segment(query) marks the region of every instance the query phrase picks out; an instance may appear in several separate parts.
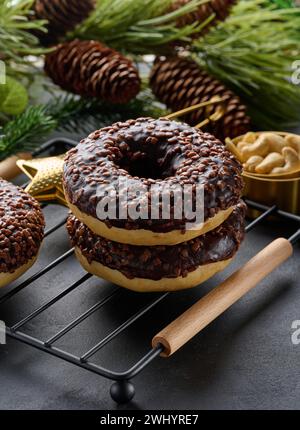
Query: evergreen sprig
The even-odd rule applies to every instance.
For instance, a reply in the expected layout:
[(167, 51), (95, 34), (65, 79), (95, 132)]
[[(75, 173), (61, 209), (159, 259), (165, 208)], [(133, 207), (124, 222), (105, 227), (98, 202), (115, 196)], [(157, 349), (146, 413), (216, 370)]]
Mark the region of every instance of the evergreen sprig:
[(281, 129), (293, 127), (299, 124), (300, 102), (300, 87), (295, 85), (291, 82), (293, 61), (300, 59), (300, 18), (299, 9), (291, 8), (279, 9), (268, 0), (241, 0), (234, 8), (230, 17), (213, 29), (205, 36), (194, 43), (193, 50), (193, 58), (210, 73), (224, 82), (240, 95), (249, 107), (249, 112), (255, 124), (261, 128), (270, 129)]
[(24, 113), (18, 116), (4, 125), (0, 132), (2, 136), (0, 136), (0, 161), (16, 153), (21, 152), (32, 151), (39, 142), (39, 140), (56, 128), (57, 123), (53, 117), (47, 113), (44, 106), (30, 106)]
[(53, 131), (57, 129), (72, 131), (76, 130), (76, 135), (80, 138), (86, 135), (94, 130), (118, 121), (141, 116), (159, 116), (164, 113), (157, 105), (149, 91), (145, 89), (137, 98), (126, 105), (115, 105), (101, 102), (95, 99), (85, 99), (67, 95), (55, 98), (46, 105), (30, 106), (25, 112), (3, 126), (0, 130), (0, 161), (11, 155), (21, 152), (30, 152), (40, 145), (47, 136)]
[(270, 0), (271, 2), (276, 4), (278, 6), (284, 8), (289, 7), (293, 7), (294, 5), (294, 1), (292, 0)]
[(34, 0), (21, 0), (17, 1), (9, 0), (0, 0), (0, 59), (8, 60), (12, 60), (17, 63), (27, 62), (26, 56), (33, 55), (39, 55), (45, 52), (45, 49), (39, 46), (39, 42), (36, 36), (33, 35), (32, 31), (46, 31), (44, 26), (47, 21), (29, 19), (32, 13), (32, 7)]
[(200, 31), (208, 22), (197, 23), (180, 28), (177, 27), (177, 21), (179, 17), (196, 9), (201, 4), (206, 3), (211, 0), (191, 0), (185, 5), (172, 12), (168, 13), (169, 6), (173, 0), (98, 0), (94, 12), (72, 32), (67, 36), (71, 40), (75, 38), (84, 39), (92, 39), (99, 40), (118, 50), (138, 54), (143, 54), (152, 53), (158, 50), (174, 41), (182, 40), (186, 41), (190, 40), (190, 36), (195, 33)]

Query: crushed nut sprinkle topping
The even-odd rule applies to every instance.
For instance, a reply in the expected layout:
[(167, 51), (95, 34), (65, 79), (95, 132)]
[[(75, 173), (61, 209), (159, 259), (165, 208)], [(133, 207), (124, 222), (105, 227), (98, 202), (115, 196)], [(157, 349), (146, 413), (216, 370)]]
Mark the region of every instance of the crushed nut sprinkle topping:
[(0, 273), (14, 272), (18, 268), (25, 264), (31, 259), (37, 255), (42, 240), (44, 235), (44, 217), (38, 202), (28, 194), (20, 188), (4, 180), (0, 179)]
[[(94, 132), (88, 138), (81, 141), (77, 147), (69, 151), (66, 158), (64, 168), (64, 185), (67, 196), (71, 203), (87, 214), (96, 217), (96, 208), (100, 198), (97, 194), (97, 187), (106, 184), (116, 184), (121, 175), (138, 180), (149, 190), (152, 184), (166, 184), (170, 185), (203, 184), (205, 197), (204, 208), (204, 220), (211, 218), (219, 212), (237, 204), (241, 196), (243, 185), (241, 175), (242, 168), (240, 164), (230, 152), (226, 150), (223, 144), (213, 136), (182, 123), (165, 119), (140, 118), (117, 123)], [(141, 228), (159, 232), (164, 232), (180, 229), (184, 231), (187, 219), (177, 219), (165, 220), (161, 219), (145, 220), (141, 219), (135, 220), (128, 219), (104, 220), (108, 227), (114, 226), (129, 229), (137, 229)], [(147, 198), (150, 203), (150, 190)]]
[(67, 228), (73, 246), (77, 246), (89, 262), (96, 261), (104, 265), (122, 272), (127, 278), (131, 279), (136, 277), (157, 280), (166, 277), (172, 278), (181, 276), (185, 277), (189, 273), (201, 265), (229, 259), (236, 253), (244, 237), (244, 233), (246, 206), (242, 200), (227, 220), (217, 228), (192, 240), (173, 246), (136, 246), (117, 243), (96, 235), (72, 215), (68, 217)]

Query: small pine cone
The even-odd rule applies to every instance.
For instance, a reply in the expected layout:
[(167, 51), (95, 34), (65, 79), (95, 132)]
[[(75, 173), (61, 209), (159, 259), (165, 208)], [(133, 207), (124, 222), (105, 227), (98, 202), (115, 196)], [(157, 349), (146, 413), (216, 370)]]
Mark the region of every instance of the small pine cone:
[(35, 0), (33, 7), (34, 15), (34, 19), (44, 19), (48, 21), (47, 28), (48, 32), (47, 34), (40, 32), (36, 34), (44, 45), (48, 46), (56, 43), (68, 32), (72, 30), (87, 17), (95, 9), (95, 0)]
[(61, 44), (57, 46), (56, 50), (48, 54), (45, 61), (45, 71), (53, 81), (63, 89), (70, 92), (84, 96), (99, 98), (112, 103), (127, 103), (137, 95), (140, 89), (140, 79), (137, 70), (131, 61), (116, 51), (96, 41), (83, 41), (76, 40)]
[[(198, 65), (192, 60), (175, 57), (169, 58), (157, 58), (151, 72), (150, 79), (150, 85), (155, 96), (174, 112), (199, 103), (210, 100), (212, 97), (217, 96), (223, 97), (228, 96), (226, 103), (226, 111), (222, 118), (213, 123), (211, 122), (205, 127), (205, 131), (207, 131), (224, 141), (226, 137), (235, 137), (243, 134), (249, 130), (250, 124), (250, 119), (247, 115), (245, 105), (242, 104), (240, 98), (234, 94), (231, 90), (227, 89), (223, 84), (200, 69)], [(217, 107), (214, 105), (194, 111), (183, 117), (184, 121), (194, 126), (201, 122), (215, 111)]]
[[(178, 18), (177, 25), (179, 28), (196, 23), (201, 24), (211, 16), (216, 15), (205, 27), (201, 33), (202, 35), (206, 33), (211, 27), (216, 25), (220, 21), (224, 21), (230, 13), (232, 7), (238, 0), (211, 0), (206, 3), (200, 5), (193, 11), (182, 16)], [(191, 1), (189, 0), (174, 0), (171, 6), (171, 11), (174, 11), (185, 5)], [(194, 36), (200, 36), (198, 34)]]

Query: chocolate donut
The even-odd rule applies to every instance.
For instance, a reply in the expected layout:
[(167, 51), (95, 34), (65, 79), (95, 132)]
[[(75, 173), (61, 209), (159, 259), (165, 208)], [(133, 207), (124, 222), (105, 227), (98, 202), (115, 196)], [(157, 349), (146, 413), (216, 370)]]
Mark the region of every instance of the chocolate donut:
[(235, 208), (227, 220), (217, 228), (189, 241), (172, 246), (139, 246), (117, 243), (96, 235), (87, 227), (72, 215), (68, 217), (67, 228), (78, 259), (87, 271), (121, 286), (140, 292), (153, 291), (175, 290), (193, 287), (203, 282), (217, 272), (223, 269), (229, 264), (236, 253), (244, 236), (244, 224), (246, 205), (241, 201)]
[(37, 256), (44, 234), (44, 217), (38, 202), (23, 190), (4, 180), (0, 179), (0, 287), (5, 286), (20, 276), (33, 265)]
[[(165, 119), (142, 118), (117, 123), (93, 133), (67, 154), (64, 166), (63, 181), (67, 202), (73, 214), (96, 234), (110, 240), (133, 245), (173, 245), (190, 240), (217, 227), (227, 219), (240, 199), (242, 189), (241, 166), (231, 153), (227, 151), (222, 143), (210, 134), (202, 132), (185, 124)], [(171, 201), (171, 217), (167, 219), (154, 219), (150, 217), (146, 219), (119, 218), (115, 219), (99, 218), (97, 207), (102, 198), (97, 191), (99, 187), (117, 184), (120, 177), (136, 181), (144, 187), (146, 198), (150, 201), (150, 189), (153, 184), (163, 187), (167, 186), (202, 185), (204, 190), (204, 221), (195, 229), (186, 229), (187, 220), (184, 216), (180, 219), (174, 217), (174, 208)], [(196, 200), (196, 193), (192, 192), (193, 205)], [(121, 211), (121, 206), (116, 211)]]

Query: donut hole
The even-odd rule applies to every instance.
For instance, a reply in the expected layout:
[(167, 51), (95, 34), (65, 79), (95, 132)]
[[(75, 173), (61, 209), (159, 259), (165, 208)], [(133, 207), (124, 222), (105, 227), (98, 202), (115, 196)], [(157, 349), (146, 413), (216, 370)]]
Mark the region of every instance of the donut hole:
[(131, 176), (135, 177), (151, 179), (161, 179), (165, 176), (162, 168), (163, 167), (158, 164), (157, 160), (154, 160), (146, 157), (141, 160), (135, 160), (131, 159), (124, 163), (120, 163), (120, 167), (127, 171)]
[(174, 174), (175, 170), (175, 162), (174, 155), (171, 151), (167, 151), (164, 147), (152, 148), (152, 151), (149, 150), (144, 152), (138, 151), (130, 151), (124, 154), (118, 163), (119, 167), (127, 171), (131, 176), (135, 177), (155, 180), (158, 179), (164, 179)]

